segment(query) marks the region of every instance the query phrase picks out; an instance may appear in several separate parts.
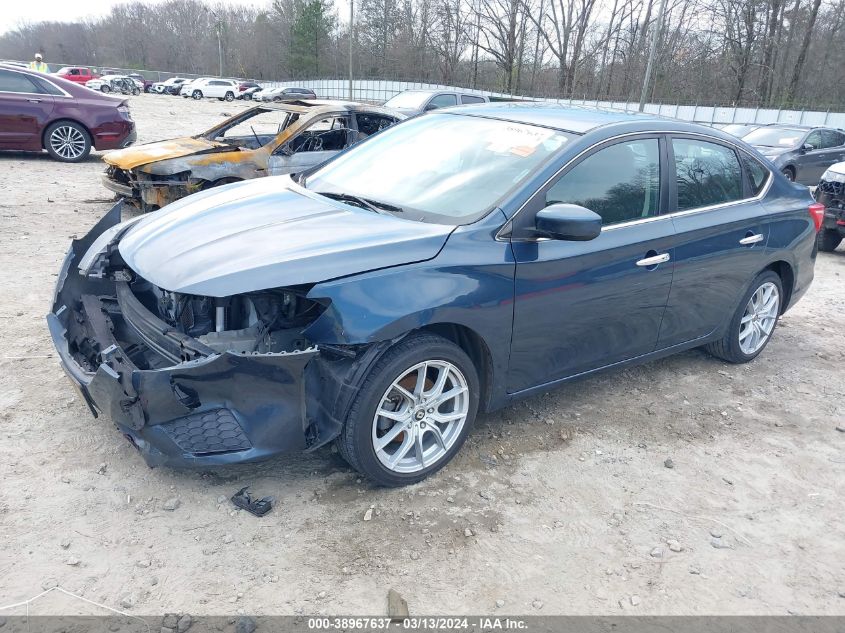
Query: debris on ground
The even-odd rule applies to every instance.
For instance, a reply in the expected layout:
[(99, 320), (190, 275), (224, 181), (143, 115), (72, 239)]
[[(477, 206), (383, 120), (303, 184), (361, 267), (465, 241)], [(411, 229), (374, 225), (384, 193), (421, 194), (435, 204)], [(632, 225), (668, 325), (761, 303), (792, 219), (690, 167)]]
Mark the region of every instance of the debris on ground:
[(391, 588), (388, 592), (387, 598), (388, 602), (388, 616), (393, 620), (400, 620), (409, 616), (409, 611), (407, 601), (398, 592)]
[(241, 489), (231, 497), (232, 503), (237, 507), (246, 510), (257, 517), (263, 516), (270, 511), (275, 500), (273, 496), (266, 496), (259, 499), (253, 499), (247, 491), (250, 486), (246, 486)]

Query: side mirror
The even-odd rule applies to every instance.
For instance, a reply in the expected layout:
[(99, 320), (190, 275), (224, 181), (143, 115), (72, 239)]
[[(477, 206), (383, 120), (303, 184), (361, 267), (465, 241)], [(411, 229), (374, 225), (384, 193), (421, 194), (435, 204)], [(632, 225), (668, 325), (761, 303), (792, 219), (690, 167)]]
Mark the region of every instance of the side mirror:
[(815, 150), (815, 146), (809, 143), (804, 143), (801, 148), (802, 152), (807, 152)]
[(602, 220), (600, 216), (594, 212), (578, 205), (562, 203), (557, 203), (544, 208), (536, 214), (535, 226), (538, 233), (545, 237), (556, 240), (575, 241), (589, 241), (599, 236), (601, 232)]

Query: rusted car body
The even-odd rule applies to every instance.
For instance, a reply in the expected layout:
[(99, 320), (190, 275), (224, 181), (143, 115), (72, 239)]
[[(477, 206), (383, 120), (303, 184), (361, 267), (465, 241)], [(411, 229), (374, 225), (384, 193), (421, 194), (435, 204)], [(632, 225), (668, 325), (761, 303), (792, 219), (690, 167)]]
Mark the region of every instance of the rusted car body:
[(155, 210), (192, 193), (220, 185), (264, 176), (289, 174), (320, 164), (340, 151), (404, 118), (402, 114), (380, 107), (350, 102), (317, 100), (267, 104), (248, 109), (197, 135), (142, 145), (106, 154), (103, 159), (108, 166), (102, 180), (106, 187), (143, 211)]

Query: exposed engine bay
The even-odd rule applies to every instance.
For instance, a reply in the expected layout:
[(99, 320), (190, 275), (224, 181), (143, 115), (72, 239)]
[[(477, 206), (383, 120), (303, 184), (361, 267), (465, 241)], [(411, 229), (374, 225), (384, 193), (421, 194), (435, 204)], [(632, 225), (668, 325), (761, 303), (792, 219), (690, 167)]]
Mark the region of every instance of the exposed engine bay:
[(307, 288), (273, 290), (222, 298), (194, 296), (162, 290), (145, 281), (138, 281), (132, 285), (134, 293), (154, 313), (171, 326), (218, 352), (230, 351), (240, 353), (256, 352), (260, 353), (303, 350), (309, 346), (301, 331), (322, 312), (323, 306), (304, 297)]

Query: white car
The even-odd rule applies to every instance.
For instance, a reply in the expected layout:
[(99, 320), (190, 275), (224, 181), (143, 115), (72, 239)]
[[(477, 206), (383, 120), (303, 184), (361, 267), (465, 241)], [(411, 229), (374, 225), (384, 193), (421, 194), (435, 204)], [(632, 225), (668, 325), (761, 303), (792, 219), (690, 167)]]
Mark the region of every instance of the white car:
[[(151, 90), (156, 93), (161, 94), (177, 91), (177, 87), (180, 87), (191, 80), (179, 77), (172, 77), (162, 82), (155, 82), (152, 86)], [(172, 88), (174, 90), (168, 90)]]
[(232, 80), (212, 78), (200, 78), (188, 84), (184, 85), (180, 92), (183, 97), (190, 97), (197, 100), (207, 97), (217, 98), (220, 100), (233, 101), (236, 97), (239, 91), (238, 87), (239, 82)]
[(98, 78), (90, 80), (85, 83), (85, 87), (105, 93), (120, 91), (120, 82), (128, 82), (128, 85), (133, 86), (132, 94), (139, 94), (143, 89), (143, 83), (133, 78), (123, 75), (104, 75)]

